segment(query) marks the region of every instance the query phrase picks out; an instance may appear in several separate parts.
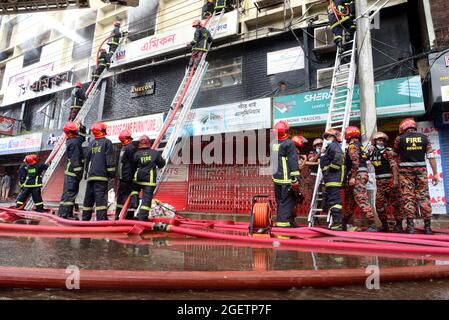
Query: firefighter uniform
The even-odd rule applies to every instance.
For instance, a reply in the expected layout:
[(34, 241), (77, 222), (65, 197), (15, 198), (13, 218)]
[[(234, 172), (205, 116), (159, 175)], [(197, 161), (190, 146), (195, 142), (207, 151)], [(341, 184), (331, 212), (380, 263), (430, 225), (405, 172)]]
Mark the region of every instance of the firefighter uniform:
[[(128, 197), (133, 191), (133, 181), (135, 169), (134, 162), (134, 154), (136, 150), (135, 146), (132, 142), (122, 147), (119, 158), (118, 165), (118, 171), (119, 185), (117, 193), (116, 220), (119, 218), (121, 210)], [(125, 219), (133, 219), (133, 213), (128, 211)]]
[(115, 177), (115, 168), (112, 142), (103, 136), (102, 138), (97, 138), (91, 142), (86, 156), (85, 163), (87, 183), (83, 207), (82, 221), (87, 221), (91, 220), (94, 204), (96, 209), (96, 214), (97, 220), (107, 220), (107, 203), (108, 179)]
[(85, 100), (85, 95), (83, 90), (82, 87), (76, 87), (72, 90), (71, 95), (71, 100), (70, 113), (68, 121), (74, 121)]
[[(362, 144), (357, 140), (353, 140), (348, 145), (346, 152), (346, 167), (348, 171), (348, 179), (345, 190), (345, 221), (348, 222), (353, 215), (356, 204), (361, 210), (369, 222), (373, 223), (374, 219), (373, 209), (369, 201), (366, 185), (369, 179), (367, 164), (367, 155), (363, 149)], [(355, 180), (355, 185), (350, 185), (350, 180)]]
[(162, 168), (167, 164), (159, 152), (148, 147), (145, 147), (137, 150), (134, 155), (133, 161), (136, 169), (133, 180), (134, 184), (133, 183), (132, 202), (134, 207), (137, 202), (139, 192), (142, 191), (142, 202), (139, 211), (137, 215), (137, 219), (143, 221), (148, 220), (149, 214), (151, 209), (153, 194), (156, 186), (157, 176), (156, 168)]
[[(201, 60), (203, 54), (208, 51), (208, 46), (213, 40), (213, 39), (210, 33), (207, 29), (200, 25), (197, 26), (194, 34), (194, 38), (191, 42), (192, 48), (192, 54), (191, 58), (189, 62), (189, 69), (193, 64), (196, 68)], [(200, 23), (198, 20), (193, 23)]]
[(79, 191), (79, 185), (83, 175), (84, 163), (84, 157), (82, 145), (85, 140), (83, 136), (77, 136), (75, 137), (67, 138), (66, 143), (66, 147), (67, 163), (65, 171), (63, 195), (62, 193), (58, 214), (61, 218), (73, 218), (73, 209), (75, 204), (75, 200)]
[(341, 45), (343, 38), (343, 34), (345, 30), (349, 36), (348, 41), (352, 38), (356, 30), (356, 26), (354, 22), (355, 16), (355, 6), (353, 0), (329, 0), (328, 13), (329, 24), (332, 31), (334, 35), (334, 41), (337, 45)]
[(283, 140), (280, 140), (272, 145), (272, 150), (273, 154), (277, 154), (277, 158), (278, 164), (276, 172), (273, 174), (272, 179), (274, 183), (276, 203), (277, 203), (277, 214), (276, 225), (281, 227), (286, 226), (290, 226), (290, 224), (294, 222), (295, 215), (294, 214), (294, 210), (297, 201), (295, 193), (292, 189), (292, 180), (299, 182), (300, 173), (298, 163), (298, 157), (295, 145), (290, 139), (287, 138)]
[(202, 19), (206, 19), (213, 15), (215, 6), (214, 0), (209, 0), (203, 5), (202, 10)]
[(233, 0), (216, 0), (215, 7), (215, 11), (220, 11), (223, 9), (225, 9), (225, 13), (226, 12), (233, 10)]
[(25, 202), (30, 194), (38, 212), (43, 212), (44, 204), (41, 193), (42, 181), (42, 176), (44, 172), (48, 167), (48, 165), (43, 163), (38, 163), (34, 165), (23, 164), (19, 169), (19, 179), (21, 190), (16, 201), (16, 207), (21, 207)]
[(324, 211), (330, 211), (334, 221), (337, 223), (341, 222), (341, 218), (342, 204), (340, 191), (343, 185), (345, 169), (344, 162), (344, 157), (342, 149), (340, 145), (337, 141), (333, 141), (326, 147), (325, 151), (320, 158), (320, 164), (323, 174), (323, 179), (325, 187), (325, 202)]
[(118, 47), (121, 36), (120, 27), (121, 26), (116, 24), (111, 34), (112, 36), (108, 42), (107, 43), (108, 47), (109, 45), (109, 51), (111, 57)]
[(101, 52), (99, 57), (98, 58), (98, 64), (92, 78), (93, 81), (97, 81), (100, 76), (103, 72), (105, 68), (109, 66), (110, 62), (110, 57), (106, 52), (105, 50)]

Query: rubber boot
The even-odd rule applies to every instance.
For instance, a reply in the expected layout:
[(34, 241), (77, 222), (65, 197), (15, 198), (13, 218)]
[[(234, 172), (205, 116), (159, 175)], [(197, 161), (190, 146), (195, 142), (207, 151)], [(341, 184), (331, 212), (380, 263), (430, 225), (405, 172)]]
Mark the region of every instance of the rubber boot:
[(402, 220), (396, 220), (396, 223), (394, 228), (394, 232), (397, 233), (403, 233), (404, 231), (402, 225)]
[(366, 232), (378, 232), (377, 226), (376, 225), (374, 221), (370, 221), (367, 229)]
[(348, 222), (346, 218), (343, 218), (342, 221), (342, 231), (347, 231), (347, 222)]
[(331, 230), (336, 231), (341, 231), (343, 230), (342, 223), (342, 219), (338, 216), (334, 216), (332, 220), (332, 225), (330, 227)]
[(382, 224), (382, 226), (380, 230), (378, 231), (383, 232), (389, 232), (389, 225), (387, 220), (381, 220)]
[(424, 233), (428, 235), (432, 235), (433, 233), (432, 229), (431, 228), (431, 220), (424, 220)]
[(407, 224), (406, 233), (410, 234), (414, 234), (415, 233), (414, 224), (414, 220), (409, 218), (407, 218)]

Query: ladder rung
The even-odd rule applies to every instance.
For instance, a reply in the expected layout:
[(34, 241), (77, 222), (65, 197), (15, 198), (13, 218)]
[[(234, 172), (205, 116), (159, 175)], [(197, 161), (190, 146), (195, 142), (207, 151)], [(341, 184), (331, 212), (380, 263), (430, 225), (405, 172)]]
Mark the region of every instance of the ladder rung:
[(312, 210), (312, 211), (316, 211), (321, 212), (324, 210), (322, 209), (315, 208), (313, 209)]
[(313, 218), (327, 218), (327, 215), (314, 215)]

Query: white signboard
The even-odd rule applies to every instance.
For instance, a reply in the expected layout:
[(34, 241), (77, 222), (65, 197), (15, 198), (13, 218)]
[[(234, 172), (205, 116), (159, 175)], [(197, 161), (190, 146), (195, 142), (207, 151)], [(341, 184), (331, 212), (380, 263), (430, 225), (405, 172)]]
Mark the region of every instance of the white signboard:
[(442, 86), (441, 88), (441, 92), (442, 102), (448, 102), (449, 100), (449, 86)]
[(298, 46), (278, 51), (272, 52), (267, 53), (267, 75), (270, 75), (295, 70), (304, 69), (305, 62), (304, 61), (304, 52), (302, 48)]
[(122, 130), (129, 130), (132, 134), (133, 139), (136, 140), (142, 135), (147, 135), (151, 139), (155, 139), (159, 133), (162, 128), (163, 124), (163, 113), (158, 113), (160, 114), (155, 114), (144, 116), (113, 121), (106, 122), (108, 127), (107, 132), (108, 136), (106, 137), (114, 143), (119, 143), (119, 135)]
[(427, 160), (428, 180), (429, 188), (433, 214), (446, 214), (446, 204), (445, 193), (441, 160), (441, 152), (439, 140), (439, 135), (438, 130), (430, 120), (425, 122), (418, 122), (418, 131), (428, 136), (436, 155), (437, 170), (439, 174), (440, 182), (436, 187), (432, 185), (432, 178), (433, 172)]
[(12, 154), (37, 152), (41, 149), (42, 133), (32, 133), (34, 134), (29, 134), (11, 137), (5, 138), (0, 139), (0, 154)]
[[(195, 29), (193, 29), (190, 24), (173, 30), (155, 34), (155, 35), (140, 39), (121, 46), (114, 57), (112, 67), (115, 67), (142, 59), (159, 55), (167, 52), (176, 50), (187, 47), (187, 43), (192, 41)], [(216, 39), (236, 34), (238, 25), (237, 20), (237, 10), (225, 14), (222, 18), (214, 37)]]

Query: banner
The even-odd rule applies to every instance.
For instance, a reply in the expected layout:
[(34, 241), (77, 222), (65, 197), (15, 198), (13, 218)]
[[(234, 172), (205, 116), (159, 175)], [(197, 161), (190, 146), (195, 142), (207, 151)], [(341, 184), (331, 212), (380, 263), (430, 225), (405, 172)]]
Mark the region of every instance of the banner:
[[(395, 116), (404, 116), (408, 115), (417, 116), (425, 113), (425, 109), (420, 77), (415, 76), (376, 82), (375, 85), (375, 91), (377, 114), (378, 118), (383, 118)], [(330, 93), (329, 89), (325, 89), (293, 95), (275, 97), (273, 102), (274, 114), (274, 121), (285, 120), (292, 126), (305, 126), (326, 123), (327, 119), (330, 102)], [(360, 103), (359, 88), (356, 84), (354, 93), (351, 114), (351, 119), (356, 120), (360, 120)]]
[(295, 70), (304, 69), (304, 52), (302, 48), (298, 46), (282, 50), (267, 53), (267, 75), (277, 74), (278, 73), (287, 72)]
[(37, 152), (41, 150), (42, 133), (34, 133), (12, 137), (4, 138), (0, 139), (0, 155), (5, 154), (11, 154), (26, 153)]
[(0, 116), (0, 134), (7, 135), (13, 135), (14, 133), (14, 128), (16, 123), (16, 119), (11, 118), (2, 116)]
[(155, 114), (144, 116), (113, 121), (105, 122), (108, 126), (107, 133), (107, 138), (111, 140), (114, 143), (119, 143), (119, 135), (122, 130), (129, 130), (132, 134), (133, 139), (136, 140), (142, 135), (146, 135), (150, 137), (150, 139), (155, 139), (161, 130), (163, 125), (164, 116), (163, 112), (158, 114)]
[[(112, 68), (128, 63), (155, 56), (168, 52), (183, 48), (187, 48), (187, 43), (191, 42), (193, 38), (195, 29), (191, 27), (190, 22), (189, 24), (172, 30), (160, 33), (125, 44), (120, 47), (113, 59)], [(214, 37), (216, 39), (225, 37), (237, 34), (238, 20), (237, 22), (238, 13), (236, 9), (223, 15)]]
[(59, 140), (63, 138), (64, 134), (62, 130), (54, 130), (56, 131), (48, 132), (43, 132), (42, 135), (42, 145), (41, 150), (52, 150)]
[(447, 214), (444, 181), (444, 177), (442, 168), (441, 155), (441, 150), (439, 140), (439, 134), (438, 130), (431, 121), (426, 121), (424, 122), (418, 122), (418, 131), (426, 135), (429, 139), (431, 143), (435, 153), (437, 166), (437, 170), (439, 174), (440, 181), (437, 186), (433, 186), (432, 183), (433, 172), (428, 161), (427, 162), (428, 178), (428, 182), (429, 188), (433, 214)]

